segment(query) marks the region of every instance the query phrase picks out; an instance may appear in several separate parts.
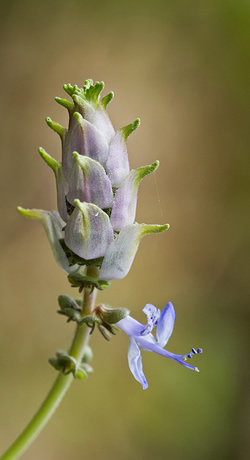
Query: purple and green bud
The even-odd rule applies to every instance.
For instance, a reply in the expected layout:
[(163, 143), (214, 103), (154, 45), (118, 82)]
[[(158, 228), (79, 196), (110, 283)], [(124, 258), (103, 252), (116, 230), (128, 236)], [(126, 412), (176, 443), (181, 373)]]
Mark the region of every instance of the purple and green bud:
[(112, 207), (113, 201), (113, 193), (110, 181), (102, 165), (97, 161), (86, 156), (80, 155), (76, 152), (73, 152), (75, 162), (71, 170), (71, 173), (69, 179), (69, 192), (67, 196), (68, 202), (74, 205), (75, 199), (78, 199), (82, 202), (92, 203), (103, 209)]
[(71, 215), (65, 228), (65, 243), (73, 252), (84, 259), (92, 259), (104, 257), (108, 249), (114, 238), (113, 231), (108, 215), (104, 211), (94, 204), (85, 202), (81, 203), (77, 198), (75, 201), (76, 207)]
[(141, 240), (146, 234), (163, 232), (168, 229), (170, 225), (151, 225), (135, 223), (138, 188), (141, 180), (147, 175), (155, 171), (159, 165), (159, 161), (130, 171), (127, 147), (127, 138), (140, 124), (139, 118), (115, 132), (107, 112), (107, 105), (113, 98), (112, 92), (102, 98), (99, 97), (104, 87), (103, 81), (94, 83), (88, 79), (82, 89), (68, 84), (63, 87), (73, 101), (56, 97), (56, 101), (69, 111), (69, 124), (67, 129), (47, 117), (46, 122), (51, 129), (58, 133), (62, 142), (62, 162), (55, 161), (43, 148), (39, 148), (40, 155), (54, 172), (56, 180), (58, 211), (28, 210), (18, 208), (21, 214), (41, 221), (45, 229), (57, 262), (68, 273), (79, 272), (83, 265), (97, 265), (100, 270), (100, 279), (104, 280), (124, 278), (129, 271)]

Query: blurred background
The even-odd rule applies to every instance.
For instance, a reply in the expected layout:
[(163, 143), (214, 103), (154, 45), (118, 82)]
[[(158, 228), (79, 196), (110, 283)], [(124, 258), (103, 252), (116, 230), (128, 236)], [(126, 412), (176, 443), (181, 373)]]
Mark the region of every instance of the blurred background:
[(97, 331), (92, 338), (94, 372), (86, 382), (75, 382), (57, 412), (34, 444), (22, 457), (27, 460), (110, 459), (164, 460), (241, 460), (249, 458), (249, 381), (247, 344), (249, 316), (249, 196), (250, 28), (250, 3), (244, 0), (176, 1), (102, 1), (88, 2), (83, 0), (55, 1), (1, 0), (1, 196), (1, 323), (0, 346), (1, 377), (0, 408), (0, 451), (5, 449), (25, 426), (45, 396), (56, 376), (55, 370), (46, 362), (59, 349), (68, 349), (75, 326), (56, 314), (58, 294), (77, 295), (67, 282), (66, 276), (56, 265), (42, 226), (18, 215), (16, 206), (56, 209), (56, 197), (53, 173), (39, 157), (36, 149), (41, 145), (55, 158), (60, 159), (60, 142), (58, 136), (49, 129), (44, 120), (46, 115), (66, 126), (68, 113), (54, 102), (54, 96), (67, 97), (62, 88), (64, 82), (82, 86), (86, 78), (106, 82), (104, 93), (114, 90), (115, 98), (108, 108), (110, 117), (116, 129), (141, 117), (141, 127), (129, 138), (128, 145), (131, 168), (161, 160), (159, 171), (144, 180), (140, 187), (137, 216), (137, 222), (172, 224), (168, 232), (143, 239), (131, 270), (124, 280), (113, 282), (111, 288), (100, 294), (98, 299), (115, 307), (127, 307), (138, 320), (145, 321), (141, 308), (149, 302), (162, 309), (170, 299), (176, 308), (175, 329), (167, 348), (174, 353), (187, 353), (193, 347), (202, 347), (205, 354), (192, 360), (200, 369), (199, 375), (157, 355), (143, 352), (143, 366), (150, 388), (144, 392), (131, 375), (127, 363), (128, 338), (121, 332), (108, 344)]

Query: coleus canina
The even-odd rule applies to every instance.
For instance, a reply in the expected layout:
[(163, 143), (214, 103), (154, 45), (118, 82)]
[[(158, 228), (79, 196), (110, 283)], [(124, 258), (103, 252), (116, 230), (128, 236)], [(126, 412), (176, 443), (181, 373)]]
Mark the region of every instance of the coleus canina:
[(148, 234), (161, 232), (168, 229), (169, 225), (156, 225), (134, 223), (139, 183), (144, 177), (157, 169), (159, 165), (159, 161), (130, 171), (127, 148), (127, 138), (139, 125), (139, 119), (115, 132), (107, 113), (107, 106), (113, 97), (112, 91), (101, 99), (100, 94), (105, 86), (103, 82), (93, 84), (93, 80), (86, 80), (82, 89), (71, 85), (64, 85), (64, 89), (73, 101), (56, 97), (56, 101), (69, 111), (69, 125), (67, 129), (47, 118), (47, 124), (60, 136), (62, 143), (62, 162), (57, 162), (43, 148), (39, 148), (40, 155), (54, 172), (56, 180), (58, 211), (18, 208), (19, 212), (25, 216), (41, 221), (51, 245), (56, 260), (65, 272), (77, 272), (84, 265), (94, 265), (100, 268), (99, 277), (103, 280), (120, 279), (126, 276), (130, 269), (142, 237)]

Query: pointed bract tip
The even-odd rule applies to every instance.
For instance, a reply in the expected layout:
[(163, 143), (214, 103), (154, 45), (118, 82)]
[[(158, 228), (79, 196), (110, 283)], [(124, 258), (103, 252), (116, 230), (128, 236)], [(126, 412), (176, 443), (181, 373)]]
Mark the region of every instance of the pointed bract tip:
[(76, 160), (79, 156), (78, 152), (74, 151), (73, 153), (72, 151), (72, 154)]
[(35, 209), (26, 209), (20, 206), (18, 206), (17, 209), (19, 213), (25, 217), (31, 218), (39, 220), (41, 216), (41, 210)]
[[(170, 225), (168, 224), (159, 225), (149, 224), (142, 224), (141, 223), (143, 231), (142, 229), (144, 235), (148, 234), (159, 233), (163, 232), (169, 229)], [(143, 227), (144, 225), (144, 229)]]
[(84, 122), (84, 118), (82, 116), (79, 112), (74, 112), (73, 115), (78, 124), (82, 126), (83, 122)]
[(168, 224), (159, 225), (149, 224), (137, 224), (140, 226), (141, 230), (140, 238), (148, 234), (152, 234), (159, 233), (163, 232), (169, 229), (170, 225)]
[(68, 84), (64, 84), (63, 86), (63, 90), (64, 88), (65, 92), (71, 96), (72, 96), (73, 93), (76, 85), (74, 86), (73, 87), (70, 83)]
[(85, 90), (89, 89), (90, 86), (93, 85), (93, 81), (92, 79), (88, 79), (86, 80), (85, 81), (85, 82), (83, 86), (83, 87)]
[(135, 121), (130, 124), (123, 127), (119, 130), (121, 131), (125, 141), (126, 141), (129, 135), (139, 127), (140, 123), (140, 119), (138, 117)]
[(78, 199), (75, 199), (74, 201), (75, 205), (82, 213), (85, 212), (86, 212), (86, 210), (88, 207), (88, 203), (84, 202), (82, 202)]
[(150, 174), (156, 170), (159, 166), (159, 161), (155, 161), (150, 165), (143, 166), (131, 171), (131, 174), (134, 174), (135, 179), (137, 184), (146, 176)]
[(158, 170), (159, 164), (160, 164), (158, 160), (157, 160), (151, 164), (149, 168), (149, 173), (156, 171), (157, 168)]
[(76, 205), (77, 206), (80, 208), (81, 203), (82, 204), (80, 200), (79, 199), (75, 199), (74, 202)]
[(163, 232), (169, 229), (170, 228), (170, 224), (165, 224), (157, 226), (159, 227), (159, 232)]
[(95, 84), (93, 84), (93, 80), (89, 79), (90, 80), (86, 80), (84, 85), (83, 88), (83, 96), (87, 101), (92, 103), (97, 106), (99, 101), (99, 96), (102, 91), (104, 87), (104, 83), (103, 81), (99, 82), (97, 80)]
[(133, 126), (134, 124), (134, 129), (138, 128), (140, 125), (140, 118), (138, 118), (134, 121)]
[(42, 155), (48, 153), (41, 147), (39, 147), (38, 150), (39, 154)]
[(46, 163), (49, 167), (51, 167), (54, 172), (56, 172), (57, 168), (60, 167), (60, 163), (49, 155), (42, 147), (39, 147), (38, 150), (39, 153), (42, 158)]
[(107, 94), (107, 95), (102, 98), (100, 102), (104, 109), (105, 111), (107, 107), (107, 106), (112, 100), (114, 97), (114, 93), (112, 90), (111, 92)]
[(69, 101), (66, 99), (64, 99), (59, 97), (55, 97), (55, 101), (59, 104), (64, 107), (70, 112), (71, 112), (74, 106), (73, 102)]
[(21, 215), (25, 215), (25, 213), (26, 209), (20, 206), (19, 207), (18, 205), (17, 210)]
[(46, 120), (47, 125), (61, 137), (62, 140), (65, 130), (65, 128), (61, 125), (59, 123), (52, 121), (53, 120), (49, 117), (46, 117), (45, 122)]

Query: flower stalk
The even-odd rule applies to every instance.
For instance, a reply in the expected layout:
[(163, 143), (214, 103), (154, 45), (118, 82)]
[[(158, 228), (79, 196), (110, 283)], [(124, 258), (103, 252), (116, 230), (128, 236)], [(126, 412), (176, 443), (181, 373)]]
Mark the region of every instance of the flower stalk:
[[(74, 374), (71, 372), (66, 375), (64, 373), (60, 372), (52, 387), (44, 401), (28, 425), (14, 442), (0, 458), (2, 460), (17, 460), (36, 438), (46, 425), (57, 408), (74, 380)], [(73, 358), (79, 366), (89, 341), (90, 333), (89, 327), (84, 323), (81, 325), (77, 325), (75, 333), (69, 352), (69, 356)], [(97, 291), (95, 288), (90, 295), (91, 288), (85, 288), (83, 294), (83, 300), (82, 317), (91, 314), (95, 305)], [(93, 276), (97, 271), (96, 267), (90, 267), (88, 273)]]

